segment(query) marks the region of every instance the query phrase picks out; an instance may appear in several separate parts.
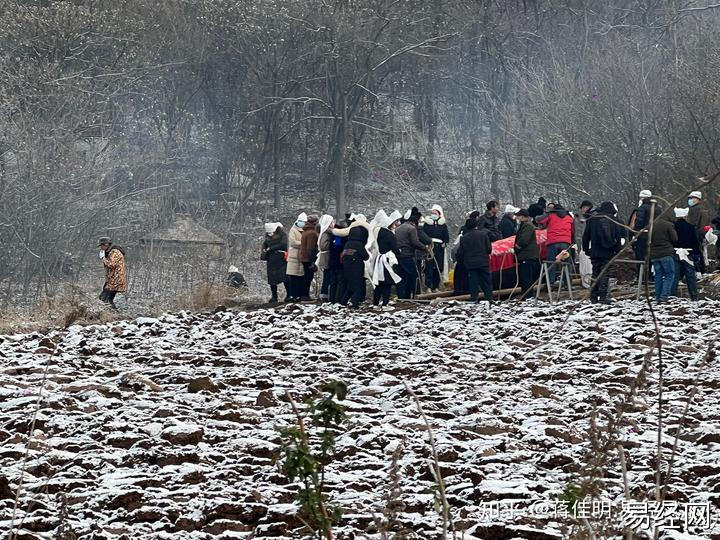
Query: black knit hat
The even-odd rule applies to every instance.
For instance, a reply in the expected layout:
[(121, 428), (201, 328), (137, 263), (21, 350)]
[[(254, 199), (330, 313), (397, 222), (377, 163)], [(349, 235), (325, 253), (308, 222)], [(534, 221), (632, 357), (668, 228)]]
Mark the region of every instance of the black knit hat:
[(418, 208), (416, 207), (412, 207), (410, 213), (410, 217), (409, 215), (408, 221), (412, 221), (416, 223), (418, 223), (422, 215)]
[(513, 215), (518, 216), (520, 216), (529, 217), (529, 213), (527, 209), (520, 209)]
[(465, 225), (465, 230), (471, 230), (477, 228), (478, 224), (477, 220), (473, 218), (470, 218), (466, 220)]
[(608, 201), (604, 201), (600, 206), (600, 212), (611, 215), (615, 215), (616, 213), (615, 205), (612, 202)]

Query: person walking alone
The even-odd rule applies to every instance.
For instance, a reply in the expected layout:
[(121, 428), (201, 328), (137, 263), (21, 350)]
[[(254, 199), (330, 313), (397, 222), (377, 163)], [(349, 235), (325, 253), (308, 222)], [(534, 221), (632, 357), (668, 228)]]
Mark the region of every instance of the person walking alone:
[(113, 245), (111, 238), (107, 237), (103, 237), (99, 239), (98, 247), (101, 249), (99, 256), (105, 270), (105, 282), (99, 298), (103, 302), (108, 304), (113, 310), (117, 311), (117, 307), (114, 302), (116, 294), (127, 291), (127, 283), (125, 257), (124, 251), (121, 247)]

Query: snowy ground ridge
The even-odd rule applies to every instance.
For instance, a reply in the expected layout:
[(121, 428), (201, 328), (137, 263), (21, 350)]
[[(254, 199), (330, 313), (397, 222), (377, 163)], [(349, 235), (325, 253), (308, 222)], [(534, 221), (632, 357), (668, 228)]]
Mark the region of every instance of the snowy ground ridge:
[[(282, 477), (272, 459), (279, 441), (277, 428), (295, 423), (284, 394), (289, 390), (300, 401), (328, 379), (342, 379), (349, 386), (347, 432), (338, 438), (337, 455), (328, 472), (329, 497), (345, 511), (335, 538), (380, 538), (375, 524), (386, 504), (392, 456), (398, 445), (399, 507), (394, 529), (412, 531), (420, 538), (439, 538), (442, 525), (433, 507), (433, 481), (426, 465), (430, 454), (426, 428), (404, 383), (416, 392), (433, 427), (456, 528), (466, 531), (464, 538), (562, 538), (572, 535), (577, 519), (520, 512), (518, 516), (487, 515), (493, 503), (552, 501), (583, 477), (589, 451), (591, 410), (611, 412), (635, 379), (655, 332), (644, 302), (623, 301), (611, 306), (581, 305), (562, 326), (568, 304), (528, 306), (500, 305), (487, 312), (474, 306), (451, 303), (389, 312), (351, 311), (335, 306), (283, 306), (277, 309), (209, 314), (180, 313), (37, 334), (0, 337), (0, 531), (7, 531), (27, 443), (27, 434), (48, 359), (50, 363), (27, 465), (19, 515), (26, 538), (52, 538), (60, 529), (71, 529), (78, 538), (230, 538), (301, 537), (307, 534), (296, 516), (295, 487)], [(704, 502), (714, 516), (711, 525), (689, 528), (696, 538), (720, 538), (720, 408), (717, 400), (720, 377), (713, 365), (702, 372), (680, 441), (667, 497), (680, 503)], [(697, 367), (715, 333), (709, 323), (720, 303), (707, 301), (658, 307), (665, 353), (665, 423), (663, 449), (667, 459)], [(626, 409), (618, 434), (625, 448), (632, 498), (641, 501), (653, 496), (657, 407), (657, 371), (654, 357), (644, 386)], [(619, 506), (623, 491), (620, 464), (613, 459), (603, 483), (601, 498)], [(62, 518), (61, 495), (65, 497), (67, 518)], [(664, 537), (681, 537), (666, 529)]]

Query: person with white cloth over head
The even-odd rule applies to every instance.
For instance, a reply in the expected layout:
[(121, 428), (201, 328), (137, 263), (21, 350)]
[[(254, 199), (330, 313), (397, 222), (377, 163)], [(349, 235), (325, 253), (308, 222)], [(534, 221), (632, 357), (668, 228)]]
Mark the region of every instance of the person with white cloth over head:
[(289, 287), (290, 301), (299, 302), (303, 295), (305, 270), (300, 258), (300, 251), (301, 247), (303, 230), (306, 224), (308, 217), (306, 213), (302, 212), (298, 216), (289, 233), (289, 246), (286, 272), (289, 280)]
[(381, 301), (383, 307), (389, 304), (392, 286), (399, 284), (402, 278), (395, 272), (394, 267), (398, 265), (397, 252), (397, 244), (395, 236), (391, 228), (402, 216), (397, 210), (389, 216), (383, 210), (379, 210), (372, 222), (376, 240), (377, 254), (372, 260), (373, 264), (371, 281), (374, 287), (373, 298), (373, 306), (379, 306)]
[(265, 224), (265, 237), (262, 245), (260, 259), (266, 261), (267, 265), (267, 280), (271, 290), (271, 294), (270, 303), (278, 302), (278, 285), (282, 283), (285, 287), (286, 293), (286, 301), (289, 301), (291, 297), (286, 278), (287, 261), (288, 237), (280, 223), (271, 222)]
[(424, 232), (429, 236), (432, 242), (432, 258), (426, 262), (425, 271), (425, 277), (426, 285), (432, 292), (436, 292), (440, 285), (447, 277), (446, 252), (446, 247), (450, 241), (448, 228), (443, 210), (440, 205), (436, 204), (432, 206), (430, 215), (423, 227)]
[(335, 220), (332, 215), (324, 214), (319, 220), (318, 253), (315, 264), (319, 271), (322, 271), (322, 283), (320, 293), (320, 301), (326, 301), (329, 299), (330, 273), (330, 251), (334, 237), (331, 230), (335, 225)]

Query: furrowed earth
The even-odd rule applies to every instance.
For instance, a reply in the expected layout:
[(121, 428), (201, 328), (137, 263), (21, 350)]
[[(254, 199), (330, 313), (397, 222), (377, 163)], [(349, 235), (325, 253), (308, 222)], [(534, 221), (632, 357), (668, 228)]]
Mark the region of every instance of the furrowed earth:
[[(645, 302), (621, 301), (612, 306), (501, 304), (489, 310), (456, 303), (416, 306), (389, 312), (353, 311), (335, 306), (295, 305), (246, 312), (182, 313), (34, 334), (0, 337), (0, 536), (19, 526), (17, 538), (176, 539), (307, 538), (296, 498), (297, 486), (282, 475), (273, 459), (280, 442), (278, 429), (296, 424), (286, 391), (300, 404), (328, 380), (344, 380), (348, 385), (346, 430), (337, 437), (336, 454), (327, 469), (326, 482), (330, 503), (343, 509), (342, 519), (333, 529), (335, 538), (381, 538), (382, 530), (423, 538), (441, 538), (443, 524), (434, 502), (436, 484), (427, 464), (432, 463), (428, 429), (405, 383), (415, 392), (431, 425), (454, 525), (459, 538), (508, 539), (583, 538), (589, 524), (599, 539), (617, 523), (624, 492), (622, 461), (615, 442), (605, 454), (593, 447), (606, 439), (608, 420), (620, 419), (612, 434), (623, 447), (630, 495), (636, 501), (654, 500), (658, 428), (658, 355), (655, 351), (635, 393), (631, 392), (655, 335), (652, 317)], [(711, 511), (711, 522), (663, 528), (659, 538), (720, 538), (720, 373), (713, 357), (705, 368), (700, 367), (717, 332), (712, 324), (720, 303), (711, 300), (694, 303), (680, 301), (657, 308), (664, 362), (662, 460), (665, 476), (675, 442), (677, 447), (665, 498), (679, 504), (696, 503)], [(578, 485), (588, 485), (593, 463), (604, 462), (595, 500), (613, 505), (613, 515), (564, 516), (565, 503), (552, 503)], [(521, 510), (514, 515), (491, 510), (514, 502)], [(15, 494), (22, 477), (23, 485), (14, 518)], [(679, 425), (689, 398), (688, 416)]]

